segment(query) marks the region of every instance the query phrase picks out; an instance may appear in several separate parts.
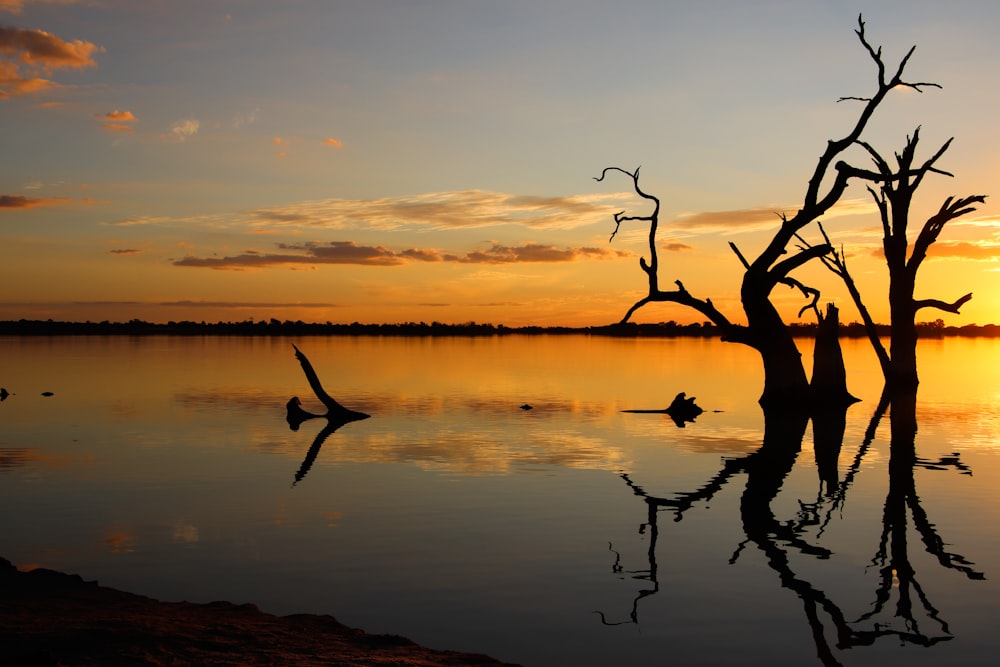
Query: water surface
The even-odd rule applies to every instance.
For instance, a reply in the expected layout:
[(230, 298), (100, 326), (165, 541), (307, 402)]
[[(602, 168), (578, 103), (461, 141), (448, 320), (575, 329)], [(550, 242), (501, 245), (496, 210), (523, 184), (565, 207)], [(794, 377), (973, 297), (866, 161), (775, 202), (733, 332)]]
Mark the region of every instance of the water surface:
[[(483, 652), (526, 665), (688, 664), (871, 665), (902, 659), (912, 665), (983, 664), (997, 654), (1000, 492), (1000, 340), (948, 339), (922, 342), (914, 461), (900, 473), (898, 443), (890, 443), (890, 415), (865, 439), (881, 393), (876, 361), (865, 341), (846, 341), (850, 390), (863, 400), (848, 410), (841, 440), (837, 424), (791, 425), (776, 447), (765, 443), (759, 360), (749, 349), (713, 341), (516, 335), (484, 338), (374, 338), (50, 337), (0, 338), (0, 384), (14, 394), (0, 404), (0, 554), (22, 567), (45, 566), (164, 600), (253, 602), (273, 614), (324, 613), (371, 632), (396, 632), (433, 647)], [(284, 419), (287, 398), (297, 394), (307, 409), (321, 409), (293, 355), (293, 341), (308, 355), (331, 395), (373, 418), (344, 425), (309, 452), (324, 423), (310, 420), (293, 432)], [(664, 408), (679, 390), (696, 397), (707, 412), (680, 429), (666, 415), (622, 413), (625, 409)]]

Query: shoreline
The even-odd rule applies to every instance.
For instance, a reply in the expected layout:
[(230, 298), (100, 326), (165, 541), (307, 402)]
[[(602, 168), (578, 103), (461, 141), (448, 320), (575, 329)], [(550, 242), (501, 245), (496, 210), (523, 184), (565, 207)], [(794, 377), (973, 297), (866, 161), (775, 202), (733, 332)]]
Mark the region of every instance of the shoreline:
[[(24, 319), (15, 321), (0, 321), (0, 336), (197, 336), (290, 337), (317, 336), (340, 337), (365, 336), (388, 337), (485, 337), (519, 335), (581, 335), (631, 338), (720, 338), (723, 330), (709, 322), (682, 324), (673, 321), (656, 323), (622, 323), (588, 326), (510, 326), (471, 322), (455, 324), (416, 322), (371, 324), (354, 323), (346, 324), (269, 320), (234, 322), (198, 322), (186, 321), (161, 323), (132, 320), (125, 322), (74, 322)], [(919, 338), (961, 337), (966, 338), (1000, 338), (1000, 324), (946, 325), (943, 320), (916, 323)], [(842, 338), (868, 338), (868, 331), (862, 323), (840, 323), (838, 335)], [(794, 338), (815, 338), (817, 323), (792, 322), (787, 325)], [(891, 332), (889, 325), (875, 324), (879, 337), (888, 337)]]
[(102, 586), (75, 575), (42, 568), (23, 572), (0, 556), (0, 663), (43, 666), (99, 665), (384, 665), (427, 667), (451, 665), (488, 666), (512, 665), (482, 654), (433, 649), (396, 635), (372, 634), (343, 625), (330, 615), (296, 614), (280, 617), (260, 611), (254, 604), (167, 602)]

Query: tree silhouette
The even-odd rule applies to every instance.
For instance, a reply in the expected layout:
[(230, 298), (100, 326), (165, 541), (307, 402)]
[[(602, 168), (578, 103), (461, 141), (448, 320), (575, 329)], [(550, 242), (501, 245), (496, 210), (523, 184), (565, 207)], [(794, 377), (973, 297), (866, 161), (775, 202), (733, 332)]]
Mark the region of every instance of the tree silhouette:
[[(914, 295), (917, 275), (930, 247), (935, 243), (947, 223), (975, 210), (974, 204), (984, 204), (985, 196), (948, 197), (936, 213), (925, 221), (912, 245), (911, 252), (908, 236), (909, 217), (914, 194), (928, 173), (953, 175), (934, 166), (951, 144), (951, 138), (932, 156), (921, 164), (915, 165), (919, 126), (907, 140), (903, 150), (895, 155), (896, 165), (894, 169), (881, 154), (866, 142), (858, 142), (870, 155), (877, 169), (869, 178), (880, 183), (879, 189), (867, 188), (879, 209), (883, 234), (882, 243), (889, 276), (890, 348), (886, 350), (860, 292), (848, 270), (844, 254), (833, 249), (821, 259), (828, 268), (842, 278), (861, 316), (881, 366), (887, 384), (895, 390), (906, 392), (915, 389), (918, 383), (916, 352), (917, 336), (916, 314), (925, 307), (955, 313), (973, 296), (970, 292), (950, 303), (939, 299), (916, 299)], [(825, 231), (820, 227), (828, 248), (830, 243)]]
[(626, 215), (625, 210), (614, 214), (615, 227), (610, 240), (614, 239), (624, 222), (642, 222), (648, 225), (649, 259), (640, 258), (640, 267), (647, 277), (648, 292), (627, 310), (621, 321), (626, 323), (638, 309), (652, 302), (673, 302), (696, 310), (721, 329), (723, 340), (745, 344), (759, 352), (764, 367), (764, 387), (760, 401), (762, 405), (790, 406), (808, 404), (811, 393), (800, 353), (791, 332), (771, 300), (772, 291), (780, 284), (800, 290), (808, 301), (798, 313), (813, 309), (819, 317), (817, 305), (820, 293), (792, 276), (794, 271), (808, 262), (832, 252), (830, 244), (812, 245), (804, 244), (790, 250), (789, 246), (806, 226), (816, 222), (840, 200), (852, 179), (861, 178), (876, 182), (894, 178), (893, 174), (878, 173), (855, 168), (843, 160), (844, 154), (859, 143), (867, 125), (889, 93), (896, 88), (906, 88), (921, 92), (926, 87), (941, 87), (933, 83), (908, 81), (903, 78), (904, 70), (915, 48), (911, 48), (899, 63), (894, 73), (888, 75), (881, 48), (873, 48), (865, 34), (865, 23), (859, 15), (856, 36), (877, 67), (877, 88), (870, 97), (845, 97), (840, 100), (856, 100), (864, 103), (853, 126), (842, 138), (829, 141), (808, 181), (800, 209), (793, 216), (779, 215), (780, 222), (770, 241), (753, 260), (749, 260), (733, 242), (729, 244), (744, 268), (740, 294), (746, 325), (736, 324), (715, 307), (711, 300), (696, 297), (689, 293), (680, 280), (673, 281), (677, 289), (665, 290), (660, 285), (657, 235), (659, 228), (660, 200), (640, 188), (638, 167), (632, 171), (617, 167), (606, 167), (595, 180), (603, 181), (609, 173), (617, 172), (630, 177), (636, 195), (652, 204), (652, 211), (644, 215)]

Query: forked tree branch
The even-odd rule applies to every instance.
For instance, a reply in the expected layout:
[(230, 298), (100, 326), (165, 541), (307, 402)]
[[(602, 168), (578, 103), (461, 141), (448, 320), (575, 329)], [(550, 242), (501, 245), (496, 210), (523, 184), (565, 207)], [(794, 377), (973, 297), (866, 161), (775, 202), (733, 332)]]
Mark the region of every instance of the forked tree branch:
[(961, 198), (948, 197), (937, 212), (925, 222), (913, 246), (913, 250), (907, 264), (910, 271), (914, 273), (925, 258), (929, 248), (937, 239), (946, 224), (952, 220), (977, 210), (972, 204), (985, 204), (986, 195), (975, 195)]
[[(905, 87), (921, 92), (924, 87), (941, 87), (931, 82), (911, 82), (903, 79), (903, 72), (916, 47), (911, 48), (899, 63), (894, 74), (888, 76), (881, 48), (874, 48), (867, 39), (863, 18), (859, 14), (856, 32), (859, 40), (875, 64), (878, 72), (876, 92), (870, 97), (840, 98), (862, 101), (864, 105), (852, 129), (840, 139), (829, 141), (809, 181), (802, 208), (791, 218), (785, 220), (771, 242), (752, 264), (756, 270), (766, 271), (781, 257), (787, 246), (799, 231), (828, 211), (843, 195), (851, 178), (857, 177), (872, 181), (882, 181), (886, 174), (856, 168), (837, 158), (846, 150), (857, 143), (873, 115), (890, 91), (897, 87)], [(834, 171), (833, 180), (825, 194), (821, 194), (821, 185), (827, 180), (831, 167)]]
[(650, 214), (643, 216), (626, 216), (624, 211), (614, 214), (615, 228), (609, 239), (609, 244), (618, 233), (622, 222), (631, 221), (649, 222), (648, 241), (650, 253), (650, 259), (648, 263), (640, 256), (640, 266), (647, 275), (651, 294), (658, 290), (658, 256), (656, 246), (656, 237), (658, 229), (658, 218), (660, 207), (660, 202), (658, 198), (643, 191), (639, 184), (639, 176), (640, 166), (631, 172), (619, 167), (605, 167), (599, 177), (594, 177), (595, 181), (600, 182), (604, 180), (609, 171), (616, 171), (626, 175), (632, 180), (633, 188), (637, 195), (652, 202), (655, 206)]
[(723, 313), (716, 308), (710, 299), (700, 299), (690, 294), (680, 280), (675, 280), (676, 290), (666, 291), (660, 290), (652, 291), (646, 296), (639, 300), (630, 307), (619, 323), (623, 324), (627, 323), (636, 311), (647, 304), (657, 302), (671, 302), (691, 308), (703, 315), (721, 330), (723, 341), (740, 343), (755, 346), (745, 326), (733, 324)]
[(935, 299), (914, 300), (914, 311), (929, 307), (935, 308), (947, 312), (958, 314), (961, 307), (973, 297), (972, 293), (968, 293), (951, 303), (947, 303), (941, 300)]
[(647, 222), (649, 226), (648, 240), (650, 260), (640, 257), (640, 267), (648, 278), (648, 294), (637, 301), (627, 310), (620, 323), (627, 323), (636, 311), (649, 303), (660, 302), (671, 302), (691, 308), (702, 314), (722, 330), (723, 339), (735, 342), (745, 342), (749, 340), (745, 328), (734, 324), (714, 306), (710, 299), (699, 299), (690, 294), (679, 279), (675, 281), (677, 289), (666, 291), (658, 288), (658, 257), (656, 245), (656, 235), (658, 230), (660, 203), (658, 198), (643, 191), (639, 184), (639, 168), (630, 171), (617, 167), (605, 167), (595, 181), (602, 182), (609, 172), (619, 172), (631, 178), (635, 194), (654, 203), (654, 209), (649, 215), (629, 216), (624, 211), (614, 214), (615, 228), (609, 241), (613, 240), (620, 228), (621, 223), (632, 221)]
[[(816, 222), (826, 244), (831, 248), (828, 253), (820, 256), (821, 262), (832, 272), (840, 277), (844, 283), (861, 317), (865, 327), (866, 333), (879, 361), (883, 374), (888, 374), (891, 363), (889, 354), (879, 336), (877, 327), (847, 266), (845, 253), (842, 248), (839, 252), (834, 248), (830, 239), (821, 222)], [(812, 247), (801, 235), (797, 235), (798, 240), (807, 247)]]

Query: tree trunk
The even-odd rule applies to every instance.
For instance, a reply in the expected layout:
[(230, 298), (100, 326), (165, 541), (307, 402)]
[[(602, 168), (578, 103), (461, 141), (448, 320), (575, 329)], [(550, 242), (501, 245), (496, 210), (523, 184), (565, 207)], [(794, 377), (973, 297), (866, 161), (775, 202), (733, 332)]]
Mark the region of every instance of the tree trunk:
[(916, 350), (917, 336), (915, 321), (916, 314), (913, 297), (914, 289), (914, 281), (907, 276), (899, 276), (891, 273), (889, 294), (891, 330), (890, 337), (890, 355), (889, 373), (886, 379), (887, 384), (893, 392), (916, 390), (918, 382)]
[(759, 402), (765, 409), (788, 410), (796, 411), (809, 408), (810, 390), (801, 355), (789, 328), (784, 322), (769, 299), (769, 290), (751, 278), (752, 272), (748, 270), (743, 283), (741, 298), (747, 317), (747, 328), (750, 333), (751, 344), (761, 355), (764, 374), (764, 387)]
[(764, 341), (758, 349), (762, 357), (764, 376), (764, 387), (759, 402), (765, 408), (796, 410), (808, 409), (810, 402), (810, 389), (802, 362), (801, 355), (787, 329), (782, 331), (774, 330), (770, 340)]
[(813, 371), (810, 385), (816, 407), (821, 410), (824, 406), (837, 408), (860, 400), (850, 394), (847, 388), (845, 366), (839, 338), (839, 311), (834, 304), (829, 303), (825, 317), (820, 314), (813, 354)]

